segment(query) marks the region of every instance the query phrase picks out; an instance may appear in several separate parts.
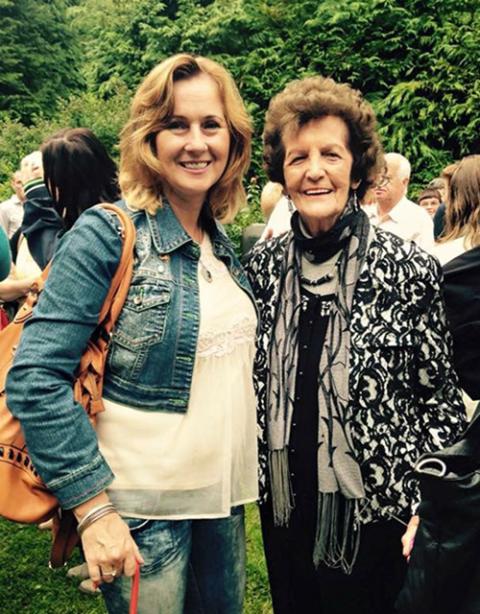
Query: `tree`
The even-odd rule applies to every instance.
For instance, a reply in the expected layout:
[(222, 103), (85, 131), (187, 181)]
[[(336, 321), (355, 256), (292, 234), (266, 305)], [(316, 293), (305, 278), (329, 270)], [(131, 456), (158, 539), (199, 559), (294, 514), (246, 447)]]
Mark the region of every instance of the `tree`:
[(52, 116), (56, 110), (58, 101), (67, 96), (79, 83), (79, 76), (76, 68), (78, 60), (73, 36), (66, 22), (66, 8), (63, 0), (0, 0), (0, 38), (1, 42), (0, 65), (0, 113), (31, 123), (35, 115), (42, 114)]
[[(254, 156), (249, 178), (261, 174), (261, 133), (268, 101), (292, 79), (313, 74), (329, 76), (360, 89), (376, 110), (385, 150), (399, 151), (411, 159), (417, 186), (436, 175), (445, 163), (480, 150), (480, 75), (480, 6), (477, 0), (342, 0), (172, 0), (161, 2), (156, 0), (0, 0), (2, 14), (16, 15), (38, 5), (63, 7), (68, 2), (69, 37), (73, 31), (81, 48), (81, 73), (88, 95), (96, 101), (98, 112), (121, 92), (132, 92), (152, 67), (169, 55), (183, 51), (209, 55), (230, 68), (255, 123)], [(20, 20), (11, 17), (0, 25), (2, 41), (0, 92), (8, 91), (9, 105), (22, 91), (23, 52), (11, 43), (20, 35), (12, 35)], [(26, 88), (20, 107), (28, 112), (23, 116), (31, 122), (32, 107), (27, 106), (32, 88)], [(38, 95), (32, 102), (41, 103), (42, 114), (50, 112), (54, 104)], [(111, 143), (116, 137), (117, 126), (109, 134), (105, 124), (105, 136)], [(95, 123), (98, 118), (82, 112), (83, 121)], [(65, 96), (65, 89), (54, 88), (57, 95)], [(84, 98), (82, 93), (75, 108), (80, 109)], [(84, 108), (93, 112), (95, 105), (89, 104)], [(59, 71), (63, 56), (58, 53)], [(127, 105), (125, 93), (121, 103)]]
[[(174, 3), (160, 3), (155, 0), (137, 0), (117, 3), (109, 26), (91, 59), (96, 87), (105, 92), (120, 79), (133, 89), (154, 65), (170, 54), (186, 51), (212, 56), (225, 64), (233, 73), (255, 122), (257, 137), (261, 133), (264, 115), (269, 99), (291, 79), (313, 74), (322, 74), (346, 82), (361, 90), (377, 111), (380, 129), (386, 149), (400, 151), (412, 160), (417, 184), (424, 182), (448, 162), (479, 148), (479, 118), (480, 10), (477, 0), (407, 0), (401, 3), (391, 0), (304, 0), (217, 0), (206, 2), (195, 0), (178, 0)], [(261, 165), (261, 143), (257, 138), (252, 173), (259, 174)]]

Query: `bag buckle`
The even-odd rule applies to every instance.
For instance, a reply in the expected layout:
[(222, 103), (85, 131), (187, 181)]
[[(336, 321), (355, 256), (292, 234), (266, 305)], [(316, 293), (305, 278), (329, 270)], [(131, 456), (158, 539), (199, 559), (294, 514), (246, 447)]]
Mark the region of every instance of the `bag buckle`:
[(444, 477), (447, 473), (447, 467), (446, 463), (442, 460), (434, 457), (428, 457), (419, 461), (416, 466), (415, 471), (419, 473), (423, 473), (428, 475), (432, 475), (436, 477)]

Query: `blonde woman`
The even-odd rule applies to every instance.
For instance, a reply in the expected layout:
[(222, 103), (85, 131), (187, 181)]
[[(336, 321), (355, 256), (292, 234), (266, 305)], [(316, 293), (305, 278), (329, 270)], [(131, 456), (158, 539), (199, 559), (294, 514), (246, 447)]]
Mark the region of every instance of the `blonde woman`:
[(232, 78), (222, 66), (205, 58), (182, 54), (167, 59), (152, 70), (137, 90), (121, 141), (120, 187), (137, 232), (134, 272), (130, 290), (112, 338), (104, 386), (104, 411), (98, 415), (96, 434), (81, 407), (73, 402), (70, 381), (83, 349), (96, 324), (97, 317), (119, 259), (121, 243), (114, 220), (104, 210), (90, 209), (64, 238), (34, 318), (26, 329), (8, 384), (9, 404), (22, 423), (33, 462), (64, 508), (73, 509), (82, 530), (82, 541), (91, 578), (101, 584), (108, 612), (127, 613), (130, 583), (137, 561), (141, 566), (139, 613), (242, 612), (245, 575), (243, 504), (257, 498), (255, 408), (252, 375), (256, 315), (249, 284), (218, 221), (229, 220), (244, 200), (242, 178), (250, 159), (251, 123)]

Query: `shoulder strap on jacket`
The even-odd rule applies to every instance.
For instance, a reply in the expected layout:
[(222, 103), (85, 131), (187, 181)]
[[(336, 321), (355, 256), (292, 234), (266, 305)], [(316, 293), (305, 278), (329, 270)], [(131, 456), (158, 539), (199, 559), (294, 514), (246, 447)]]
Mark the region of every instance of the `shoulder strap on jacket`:
[(122, 308), (129, 289), (133, 268), (133, 249), (136, 235), (133, 223), (129, 215), (122, 209), (115, 205), (107, 203), (102, 203), (100, 207), (115, 214), (119, 219), (121, 226), (121, 234), (123, 243), (121, 259), (99, 316), (99, 323), (107, 334), (110, 333)]

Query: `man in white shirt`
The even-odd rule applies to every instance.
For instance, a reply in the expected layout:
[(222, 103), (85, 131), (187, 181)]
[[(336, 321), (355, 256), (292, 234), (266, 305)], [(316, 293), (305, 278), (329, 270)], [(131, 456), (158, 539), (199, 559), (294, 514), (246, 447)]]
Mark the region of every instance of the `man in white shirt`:
[(426, 211), (406, 197), (411, 171), (410, 162), (402, 155), (397, 153), (388, 153), (385, 155), (386, 171), (378, 180), (374, 190), (377, 203), (363, 207), (373, 224), (398, 236), (405, 240), (414, 241), (426, 251), (431, 252), (434, 246), (433, 221)]
[(20, 226), (23, 219), (23, 205), (25, 198), (22, 182), (20, 176), (20, 171), (16, 171), (12, 177), (11, 184), (14, 194), (7, 200), (0, 203), (0, 225), (3, 227), (9, 238), (13, 235)]

